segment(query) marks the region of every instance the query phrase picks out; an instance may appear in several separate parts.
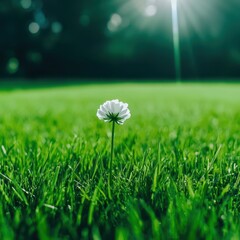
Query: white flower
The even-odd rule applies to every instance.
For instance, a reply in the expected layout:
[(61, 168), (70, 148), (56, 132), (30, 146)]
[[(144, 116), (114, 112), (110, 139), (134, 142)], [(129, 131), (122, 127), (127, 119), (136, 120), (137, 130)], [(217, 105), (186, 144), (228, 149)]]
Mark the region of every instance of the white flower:
[(104, 120), (106, 122), (115, 122), (118, 124), (122, 125), (125, 121), (125, 120), (129, 119), (131, 115), (129, 110), (128, 108), (128, 104), (122, 102), (117, 99), (109, 101), (107, 101), (102, 105), (100, 105), (100, 107), (97, 111), (97, 116), (100, 120)]

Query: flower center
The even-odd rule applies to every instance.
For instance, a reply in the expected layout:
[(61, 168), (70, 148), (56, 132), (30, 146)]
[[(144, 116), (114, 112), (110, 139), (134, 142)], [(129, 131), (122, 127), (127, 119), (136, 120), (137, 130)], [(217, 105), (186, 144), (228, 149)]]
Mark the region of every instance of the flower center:
[(117, 123), (120, 119), (121, 121), (121, 117), (118, 117), (119, 113), (116, 114), (108, 112), (110, 113), (107, 114), (108, 120), (109, 118), (111, 123), (113, 121)]

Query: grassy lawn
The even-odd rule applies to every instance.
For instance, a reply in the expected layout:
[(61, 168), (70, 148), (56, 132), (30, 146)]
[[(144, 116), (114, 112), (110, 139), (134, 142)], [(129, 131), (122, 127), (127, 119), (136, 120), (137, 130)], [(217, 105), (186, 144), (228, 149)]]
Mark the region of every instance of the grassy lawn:
[[(0, 239), (119, 239), (240, 239), (240, 89), (240, 84), (162, 84), (153, 83), (145, 84), (123, 83), (125, 84), (104, 84), (56, 86), (37, 88), (5, 88), (0, 89), (0, 216)], [(110, 157), (111, 125), (96, 118), (96, 110), (106, 100), (117, 99), (128, 103), (132, 116), (123, 126), (116, 126), (115, 139), (115, 152), (113, 168), (112, 200), (107, 195), (108, 163)]]

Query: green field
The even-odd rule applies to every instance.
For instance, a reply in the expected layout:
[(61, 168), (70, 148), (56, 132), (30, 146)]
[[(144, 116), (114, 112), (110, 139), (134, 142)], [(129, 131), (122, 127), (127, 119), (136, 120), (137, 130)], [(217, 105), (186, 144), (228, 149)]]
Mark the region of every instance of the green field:
[[(40, 87), (36, 88), (26, 87), (13, 89), (4, 87), (0, 92), (0, 134), (1, 138), (0, 151), (0, 240), (17, 239), (121, 239), (240, 239), (240, 84), (164, 84), (152, 83), (146, 84), (126, 83), (124, 84), (99, 84)], [(123, 126), (116, 126), (115, 139), (115, 153), (113, 167), (112, 200), (108, 196), (107, 188), (108, 180), (108, 162), (110, 158), (111, 124), (100, 121), (96, 116), (96, 111), (104, 101), (117, 98), (128, 103), (132, 116)]]

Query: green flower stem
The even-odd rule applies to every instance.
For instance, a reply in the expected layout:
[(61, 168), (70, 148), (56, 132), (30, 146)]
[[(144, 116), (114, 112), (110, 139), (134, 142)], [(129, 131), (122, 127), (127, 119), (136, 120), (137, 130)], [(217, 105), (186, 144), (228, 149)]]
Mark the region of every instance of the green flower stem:
[(111, 195), (112, 178), (112, 165), (113, 161), (114, 149), (114, 137), (115, 125), (115, 121), (112, 121), (112, 132), (111, 147), (111, 154), (109, 166), (109, 171), (108, 186), (108, 190), (110, 200), (112, 198)]

